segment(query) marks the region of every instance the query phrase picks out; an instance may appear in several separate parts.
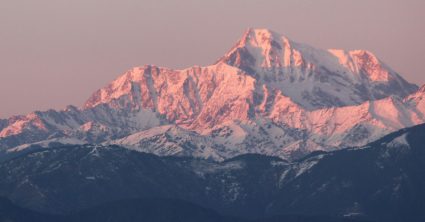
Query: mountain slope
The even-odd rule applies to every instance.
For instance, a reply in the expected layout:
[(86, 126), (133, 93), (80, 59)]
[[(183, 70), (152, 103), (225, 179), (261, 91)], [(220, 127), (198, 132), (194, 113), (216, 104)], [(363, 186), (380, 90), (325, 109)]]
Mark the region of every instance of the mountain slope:
[[(134, 149), (164, 155), (194, 156), (221, 160), (246, 153), (258, 153), (278, 156), (288, 159), (295, 159), (317, 150), (332, 150), (348, 146), (360, 146), (372, 141), (387, 133), (424, 122), (424, 105), (419, 101), (424, 91), (407, 82), (370, 52), (362, 51), (323, 50), (295, 42), (272, 31), (260, 29), (249, 29), (233, 48), (214, 65), (176, 70), (149, 65), (133, 68), (93, 94), (82, 108), (70, 107), (61, 111), (35, 112), (25, 116), (16, 116), (0, 122), (0, 149), (5, 153), (23, 150), (31, 143), (47, 144), (52, 142), (71, 143), (98, 143), (117, 144)], [(146, 135), (152, 135), (157, 129), (168, 125), (180, 132), (176, 138), (166, 133), (161, 137), (149, 139), (151, 146), (139, 146), (147, 140)]]
[(295, 212), (301, 214), (305, 213), (320, 214), (336, 214), (353, 216), (366, 215), (373, 220), (382, 221), (423, 221), (425, 217), (423, 213), (425, 202), (425, 170), (423, 160), (425, 156), (424, 142), (425, 124), (408, 129), (399, 131), (370, 144), (363, 149), (352, 149), (339, 151), (329, 155), (324, 155), (321, 160), (298, 178), (283, 186), (284, 188), (269, 209), (270, 214), (278, 213)]
[(77, 211), (110, 201), (132, 198), (174, 198), (192, 202), (204, 207), (211, 208), (222, 214), (246, 217), (259, 217), (281, 215), (322, 215), (379, 221), (422, 221), (425, 203), (424, 140), (425, 124), (393, 133), (364, 147), (348, 149), (326, 153), (314, 153), (300, 160), (288, 162), (278, 158), (251, 154), (240, 156), (221, 162), (217, 162), (200, 159), (173, 157), (162, 157), (132, 151), (115, 146), (69, 146), (35, 151), (0, 163), (0, 195), (6, 196), (19, 204), (29, 208), (51, 213)]
[[(206, 209), (191, 203), (179, 200), (154, 198), (122, 200), (113, 202), (109, 202), (68, 215), (50, 215), (34, 212), (17, 206), (6, 199), (0, 197), (0, 221), (11, 222), (51, 222), (55, 221), (68, 222), (102, 222), (106, 221), (113, 222), (132, 222), (136, 221), (153, 222), (167, 222), (171, 221), (176, 222), (181, 221), (188, 222), (192, 221), (219, 222), (248, 222), (252, 220), (220, 215), (212, 210)], [(271, 222), (276, 221), (297, 222), (353, 222), (358, 221), (344, 218), (320, 216), (286, 215), (270, 218), (263, 218), (254, 221)]]
[(320, 108), (361, 104), (366, 101), (380, 99), (393, 95), (403, 97), (415, 91), (417, 87), (407, 82), (370, 52), (363, 50), (346, 51), (342, 50), (325, 50), (317, 49), (307, 45), (294, 42), (286, 37), (266, 29), (249, 29), (235, 47), (218, 61), (240, 68), (256, 78), (260, 82), (280, 90), (298, 104), (309, 110)]
[(15, 205), (9, 200), (5, 198), (0, 198), (0, 221), (5, 222), (46, 222), (63, 221), (64, 217), (58, 216), (47, 215), (28, 210)]

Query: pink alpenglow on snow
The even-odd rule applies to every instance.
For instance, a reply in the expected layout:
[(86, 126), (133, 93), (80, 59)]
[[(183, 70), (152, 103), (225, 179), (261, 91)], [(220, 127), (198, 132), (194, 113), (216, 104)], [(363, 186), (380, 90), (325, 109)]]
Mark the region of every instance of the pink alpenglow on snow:
[(129, 148), (161, 155), (186, 155), (220, 160), (245, 153), (257, 153), (280, 156), (289, 159), (299, 157), (316, 150), (331, 150), (347, 146), (361, 146), (387, 133), (402, 128), (425, 122), (425, 106), (422, 100), (424, 90), (418, 90), (416, 85), (409, 83), (370, 52), (363, 50), (324, 50), (293, 41), (275, 32), (265, 29), (248, 29), (234, 47), (212, 65), (202, 67), (196, 66), (178, 70), (148, 65), (131, 69), (94, 93), (81, 108), (71, 107), (61, 111), (35, 112), (29, 115), (16, 117), (0, 121), (0, 148), (10, 151), (21, 145), (53, 140), (98, 143), (119, 144)]

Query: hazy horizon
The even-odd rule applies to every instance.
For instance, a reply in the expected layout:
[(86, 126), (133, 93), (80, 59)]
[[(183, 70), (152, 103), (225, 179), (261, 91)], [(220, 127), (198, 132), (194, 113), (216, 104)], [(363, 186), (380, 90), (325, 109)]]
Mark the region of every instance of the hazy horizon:
[(423, 26), (425, 2), (418, 0), (403, 1), (399, 0), (377, 0), (373, 1), (361, 0), (317, 0), (258, 1), (240, 0), (228, 1), (220, 0), (212, 2), (190, 0), (184, 1), (125, 0), (117, 2), (106, 0), (67, 1), (63, 0), (43, 0), (41, 1), (5, 1), (0, 9), (0, 85), (0, 118), (5, 118), (15, 114), (25, 114), (35, 110), (58, 109), (65, 108), (67, 104), (79, 106), (95, 91), (132, 67), (152, 64), (172, 68), (183, 68), (195, 65), (208, 65), (214, 62), (232, 47), (248, 27), (267, 28), (287, 36), (297, 42), (305, 43), (319, 48), (364, 49), (372, 52), (406, 79), (418, 85), (425, 83), (425, 75), (421, 74), (425, 34)]

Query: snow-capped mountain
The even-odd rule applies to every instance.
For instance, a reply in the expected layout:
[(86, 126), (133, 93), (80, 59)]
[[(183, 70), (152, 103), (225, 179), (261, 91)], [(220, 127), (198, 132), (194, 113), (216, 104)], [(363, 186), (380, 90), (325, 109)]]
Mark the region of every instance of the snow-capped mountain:
[[(246, 154), (220, 162), (190, 157), (162, 157), (151, 154), (137, 152), (114, 145), (73, 145), (52, 147), (51, 149), (36, 149), (29, 153), (19, 155), (8, 161), (0, 161), (0, 195), (9, 198), (16, 204), (34, 210), (55, 214), (67, 214), (117, 200), (140, 198), (163, 198), (188, 201), (224, 214), (252, 219), (266, 216), (285, 215), (328, 215), (344, 217), (346, 221), (377, 221), (396, 222), (403, 221), (424, 222), (425, 200), (425, 155), (424, 142), (425, 124), (392, 133), (364, 147), (341, 150), (327, 153), (321, 152), (313, 153), (302, 159), (289, 162), (279, 158), (255, 154)], [(159, 129), (175, 134), (172, 126)], [(163, 207), (151, 212), (163, 214)], [(297, 220), (275, 219), (270, 221), (301, 221)], [(104, 215), (106, 211), (99, 211), (98, 215)], [(336, 221), (323, 219), (310, 221)], [(185, 213), (192, 215), (193, 210)], [(176, 221), (170, 219), (158, 221)], [(111, 212), (118, 212), (115, 207)]]
[(249, 29), (238, 43), (223, 57), (219, 61), (241, 69), (254, 76), (257, 82), (279, 90), (289, 97), (296, 103), (310, 110), (319, 108), (361, 104), (366, 101), (384, 98), (390, 95), (397, 95), (403, 97), (415, 91), (417, 87), (407, 82), (370, 52), (363, 50), (348, 51), (333, 49), (327, 50), (317, 49), (305, 44), (300, 44), (272, 31), (264, 29)]
[(133, 68), (93, 94), (81, 108), (71, 107), (61, 111), (35, 112), (25, 116), (16, 116), (0, 122), (0, 146), (4, 151), (21, 150), (29, 144), (44, 141), (76, 141), (90, 143), (118, 144), (134, 149), (162, 155), (186, 155), (221, 160), (245, 153), (258, 153), (278, 156), (289, 159), (300, 157), (315, 150), (332, 150), (338, 147), (363, 145), (387, 133), (424, 122), (425, 104), (422, 99), (425, 90), (409, 83), (371, 53), (363, 50), (350, 51), (317, 49), (304, 44), (297, 43), (277, 33), (263, 29), (249, 29), (232, 49), (213, 65), (202, 67), (196, 66), (181, 70), (176, 70), (150, 65)]

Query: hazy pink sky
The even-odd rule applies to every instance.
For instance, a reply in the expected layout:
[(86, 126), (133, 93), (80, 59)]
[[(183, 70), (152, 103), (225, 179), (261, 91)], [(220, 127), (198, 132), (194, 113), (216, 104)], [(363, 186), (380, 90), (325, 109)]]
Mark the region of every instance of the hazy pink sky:
[(248, 27), (269, 28), (299, 42), (303, 42), (321, 48), (367, 49), (373, 52), (408, 80), (419, 85), (425, 83), (425, 76), (422, 72), (425, 48), (425, 1), (421, 0), (232, 0), (118, 0), (3, 0), (0, 5), (0, 117), (4, 118), (14, 114), (23, 114), (36, 110), (44, 110), (50, 108), (63, 108), (68, 104), (80, 106), (89, 95), (131, 67), (152, 64), (174, 68), (182, 68), (194, 65), (206, 65), (211, 64), (231, 47)]

